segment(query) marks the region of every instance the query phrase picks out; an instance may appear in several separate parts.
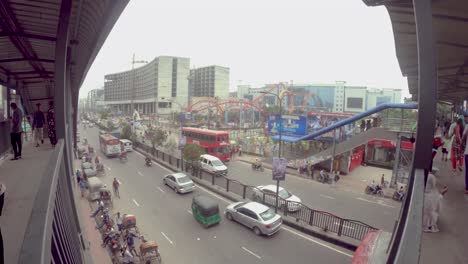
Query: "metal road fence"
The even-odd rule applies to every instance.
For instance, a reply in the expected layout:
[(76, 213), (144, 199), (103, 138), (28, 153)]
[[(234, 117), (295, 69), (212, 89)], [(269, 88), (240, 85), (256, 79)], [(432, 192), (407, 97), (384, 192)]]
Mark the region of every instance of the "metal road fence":
[[(319, 228), (327, 232), (332, 232), (339, 236), (347, 237), (359, 240), (362, 240), (368, 232), (377, 230), (378, 229), (359, 221), (342, 218), (327, 212), (312, 209), (301, 203), (293, 202), (280, 198), (279, 205), (280, 213), (285, 216), (291, 217), (295, 219), (297, 223)], [(202, 170), (185, 162), (179, 158), (174, 157), (159, 150), (150, 147), (139, 142), (134, 142), (134, 147), (141, 149), (148, 153), (152, 153), (153, 157), (180, 170), (189, 172), (195, 177), (207, 183), (220, 188), (228, 193), (235, 194), (240, 198), (253, 200), (269, 206), (274, 206), (275, 202), (275, 196), (261, 191), (254, 186), (244, 184), (236, 180), (210, 173)]]

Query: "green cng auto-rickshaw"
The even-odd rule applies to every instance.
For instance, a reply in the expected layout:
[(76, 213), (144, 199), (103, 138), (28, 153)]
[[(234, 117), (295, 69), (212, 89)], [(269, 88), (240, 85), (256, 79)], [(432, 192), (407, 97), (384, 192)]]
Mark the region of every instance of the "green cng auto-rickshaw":
[(206, 227), (217, 224), (220, 221), (219, 208), (218, 204), (212, 199), (208, 197), (200, 195), (201, 196), (195, 196), (192, 201), (192, 211), (193, 215), (198, 222), (202, 224)]

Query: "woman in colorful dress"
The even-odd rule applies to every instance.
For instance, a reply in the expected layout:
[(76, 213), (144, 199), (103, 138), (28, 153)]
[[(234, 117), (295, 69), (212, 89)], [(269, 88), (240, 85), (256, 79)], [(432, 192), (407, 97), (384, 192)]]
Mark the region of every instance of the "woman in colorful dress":
[(55, 124), (55, 118), (54, 103), (55, 102), (51, 101), (49, 103), (49, 108), (47, 113), (48, 133), (49, 138), (51, 143), (54, 148), (57, 142)]

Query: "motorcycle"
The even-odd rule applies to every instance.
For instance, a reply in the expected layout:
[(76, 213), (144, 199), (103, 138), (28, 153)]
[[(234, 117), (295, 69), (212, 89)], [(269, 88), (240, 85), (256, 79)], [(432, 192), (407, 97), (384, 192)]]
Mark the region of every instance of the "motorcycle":
[(340, 176), (338, 175), (334, 175), (333, 179), (328, 173), (324, 173), (324, 175), (319, 174), (317, 178), (317, 182), (318, 181), (322, 183), (326, 183), (331, 184), (334, 182), (332, 181), (338, 182), (340, 180)]
[(401, 196), (398, 192), (399, 191), (395, 191), (392, 197), (393, 200), (400, 201), (400, 202), (403, 201), (404, 197), (405, 197), (405, 193), (404, 192)]
[(252, 163), (252, 170), (258, 170), (262, 172), (264, 171), (264, 168), (262, 164), (261, 163), (259, 164)]
[(369, 185), (365, 187), (365, 193), (369, 195), (376, 195), (381, 197), (385, 196), (384, 195), (382, 188), (378, 185), (375, 187), (373, 187)]
[(153, 166), (152, 165), (152, 163), (151, 159), (147, 158), (146, 160), (145, 158), (145, 165), (149, 167)]

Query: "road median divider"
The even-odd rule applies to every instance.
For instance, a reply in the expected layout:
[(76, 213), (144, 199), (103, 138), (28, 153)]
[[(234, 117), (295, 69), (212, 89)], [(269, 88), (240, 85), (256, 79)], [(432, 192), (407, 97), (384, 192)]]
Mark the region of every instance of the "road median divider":
[[(376, 228), (356, 220), (342, 218), (327, 212), (312, 209), (301, 203), (286, 201), (280, 197), (278, 212), (282, 215), (284, 224), (296, 230), (349, 250), (355, 251), (361, 240), (365, 237), (367, 233), (377, 230)], [(162, 166), (172, 171), (182, 171), (187, 172), (195, 183), (229, 200), (234, 202), (246, 200), (253, 200), (271, 206), (271, 202), (274, 197), (269, 194), (260, 191), (254, 186), (247, 185), (233, 179), (219, 175), (212, 174), (172, 156), (156, 149), (148, 149), (151, 148), (138, 142), (136, 142), (135, 150), (145, 155), (149, 155), (156, 162)]]

